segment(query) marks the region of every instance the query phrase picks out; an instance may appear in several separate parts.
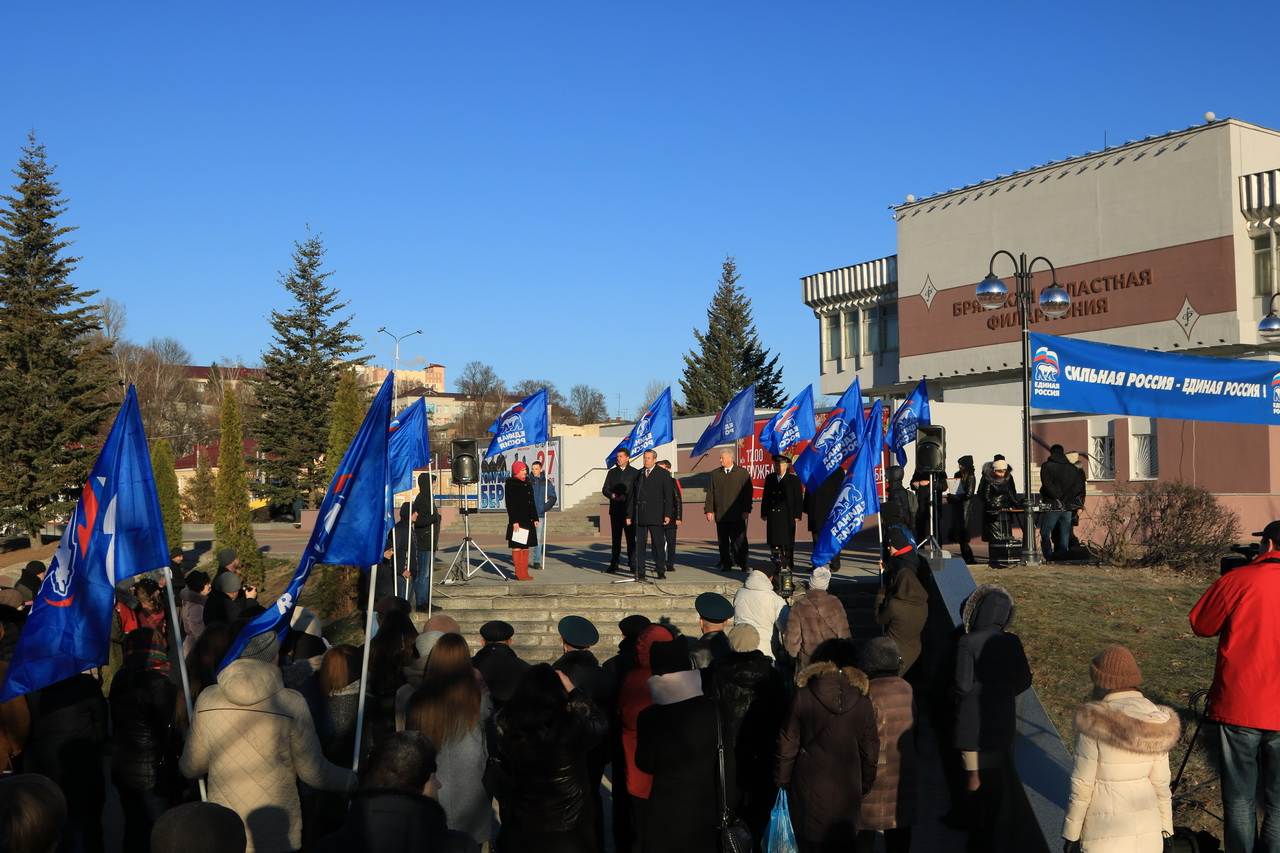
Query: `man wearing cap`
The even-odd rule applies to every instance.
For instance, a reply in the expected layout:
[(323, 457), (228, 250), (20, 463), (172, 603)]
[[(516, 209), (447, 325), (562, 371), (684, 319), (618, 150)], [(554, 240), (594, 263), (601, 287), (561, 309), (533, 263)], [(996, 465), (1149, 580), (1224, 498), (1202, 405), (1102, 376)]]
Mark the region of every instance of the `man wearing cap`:
[(643, 455), (644, 465), (631, 489), (628, 501), (628, 516), (625, 522), (637, 531), (637, 541), (633, 556), (632, 566), (637, 582), (644, 582), (647, 556), (647, 546), (652, 547), (654, 554), (655, 573), (658, 579), (666, 579), (666, 527), (674, 516), (674, 483), (669, 473), (656, 465), (656, 453), (652, 450), (646, 450)]
[(42, 586), (47, 569), (45, 564), (38, 560), (30, 560), (22, 570), (19, 580), (14, 584), (14, 588), (22, 594), (25, 602), (32, 602)]
[(706, 492), (704, 510), (707, 520), (715, 523), (719, 546), (721, 571), (746, 570), (749, 547), (747, 539), (747, 524), (753, 504), (752, 480), (745, 469), (735, 464), (735, 453), (731, 450), (721, 450), (719, 466), (711, 471), (709, 487)]
[(794, 570), (795, 527), (804, 510), (803, 492), (799, 479), (791, 469), (791, 458), (780, 454), (774, 457), (774, 470), (765, 478), (761, 500), (761, 518), (765, 521), (767, 541), (776, 563), (790, 571)]
[[(557, 626), (564, 653), (552, 666), (556, 671), (564, 674), (575, 687), (586, 695), (601, 709), (607, 712), (613, 708), (614, 691), (607, 682), (597, 658), (589, 649), (599, 642), (599, 633), (595, 625), (582, 616), (570, 615), (561, 619)], [(610, 764), (611, 750), (609, 739), (605, 737), (588, 753), (587, 768), (589, 786), (594, 803), (598, 849), (603, 849), (604, 820), (600, 787), (606, 765)]]
[(473, 657), (473, 664), (480, 673), (488, 688), (496, 709), (500, 709), (512, 696), (519, 679), (530, 665), (518, 657), (512, 647), (513, 627), (505, 621), (493, 620), (481, 626), (480, 633), (484, 644)]
[(613, 539), (613, 552), (609, 560), (609, 571), (614, 572), (618, 571), (618, 562), (622, 556), (622, 538), (625, 534), (627, 541), (627, 565), (631, 565), (631, 556), (636, 547), (636, 529), (627, 524), (627, 500), (640, 472), (631, 467), (631, 454), (619, 447), (614, 457), (614, 465), (604, 477), (604, 487), (601, 491), (609, 502), (609, 531)]
[(240, 563), (236, 550), (233, 548), (227, 547), (219, 550), (216, 555), (217, 565), (217, 575), (221, 575), (227, 572), (239, 573)]
[(695, 600), (695, 609), (699, 617), (700, 637), (696, 640), (687, 637), (690, 655), (696, 669), (707, 671), (717, 662), (727, 657), (732, 651), (726, 632), (734, 615), (733, 604), (721, 594), (714, 592), (703, 592)]
[[(1189, 615), (1192, 630), (1201, 637), (1219, 637), (1214, 677), (1208, 701), (1208, 717), (1218, 723), (1226, 851), (1273, 850), (1280, 831), (1280, 560), (1280, 519), (1254, 534), (1261, 537), (1261, 554), (1250, 564), (1231, 570), (1213, 583), (1196, 604)], [(1260, 837), (1256, 817), (1260, 805), (1264, 815)], [(1255, 799), (1259, 786), (1265, 793), (1261, 804)]]

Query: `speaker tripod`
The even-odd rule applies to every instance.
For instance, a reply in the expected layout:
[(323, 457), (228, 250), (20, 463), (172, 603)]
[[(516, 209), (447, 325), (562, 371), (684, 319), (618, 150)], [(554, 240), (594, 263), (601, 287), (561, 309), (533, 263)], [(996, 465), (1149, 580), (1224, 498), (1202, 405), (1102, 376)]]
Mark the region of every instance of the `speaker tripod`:
[[(470, 534), (469, 521), (470, 515), (479, 510), (462, 507), (460, 511), (464, 521), (464, 538), (442, 582), (446, 585), (465, 583), (483, 570), (486, 565), (490, 567), (505, 581), (510, 581), (510, 577), (496, 564), (474, 540)], [(473, 549), (482, 559), (473, 565), (472, 554)]]

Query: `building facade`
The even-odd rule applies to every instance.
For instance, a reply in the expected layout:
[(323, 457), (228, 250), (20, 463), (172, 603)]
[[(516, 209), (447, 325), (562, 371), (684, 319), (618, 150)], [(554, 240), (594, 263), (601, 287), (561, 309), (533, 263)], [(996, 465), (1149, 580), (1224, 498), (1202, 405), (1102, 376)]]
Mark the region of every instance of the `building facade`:
[[(1012, 298), (1004, 309), (985, 311), (974, 295), (996, 250), (1049, 259), (1072, 299), (1070, 314), (1058, 320), (1034, 314), (1032, 330), (1154, 350), (1237, 357), (1273, 358), (1255, 330), (1276, 290), (1280, 228), (1280, 132), (1226, 118), (1048, 164), (896, 205), (897, 254), (802, 278), (803, 299), (818, 319), (823, 393), (839, 393), (858, 375), (867, 394), (897, 397), (925, 377), (935, 400), (1007, 406), (1007, 418), (1021, 418), (1021, 357), (1018, 313)], [(1267, 427), (1041, 411), (1034, 412), (1033, 457), (1042, 459), (1049, 444), (1058, 443), (1088, 454), (1091, 491), (1104, 494), (1118, 484), (1147, 480), (1180, 480), (1209, 488), (1238, 510), (1245, 526), (1280, 516), (1280, 437)], [(1055, 276), (1044, 262), (1036, 265), (1033, 286), (1037, 295)], [(1013, 263), (1000, 256), (993, 269), (1013, 289)], [(966, 450), (949, 447), (951, 460)]]

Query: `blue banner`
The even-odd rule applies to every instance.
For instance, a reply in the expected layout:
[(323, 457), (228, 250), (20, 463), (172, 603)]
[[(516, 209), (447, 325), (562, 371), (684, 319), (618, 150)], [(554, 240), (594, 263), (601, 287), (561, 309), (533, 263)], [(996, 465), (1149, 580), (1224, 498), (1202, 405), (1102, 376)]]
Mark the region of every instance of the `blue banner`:
[(816, 489), (838, 468), (857, 451), (863, 424), (863, 412), (861, 400), (860, 382), (857, 377), (828, 414), (813, 440), (795, 460), (796, 474), (807, 489)]
[(878, 463), (883, 440), (882, 435), (883, 407), (881, 401), (877, 401), (865, 421), (860, 423), (859, 448), (853, 464), (843, 482), (835, 502), (825, 522), (813, 550), (812, 563), (815, 568), (828, 565), (853, 536), (864, 527), (867, 518), (878, 513), (880, 506), (875, 470)]
[(289, 627), (290, 617), (300, 592), (315, 564), (352, 565), (367, 568), (381, 560), (387, 532), (389, 491), (388, 434), (395, 374), (389, 373), (371, 405), (361, 426), (343, 457), (319, 508), (317, 520), (293, 577), (274, 604), (256, 617), (242, 630), (228, 650), (219, 668), (234, 662), (251, 638), (273, 630), (282, 637)]
[(1033, 333), (1030, 342), (1033, 355), (1031, 374), (1031, 406), (1038, 408), (1081, 412), (1238, 423), (1280, 425), (1280, 363), (1160, 352)]
[(605, 469), (615, 464), (615, 456), (618, 450), (625, 449), (632, 458), (646, 451), (673, 440), (673, 414), (670, 385), (646, 408), (626, 438), (618, 444), (605, 460)]
[(772, 455), (778, 455), (799, 442), (813, 438), (816, 432), (813, 388), (810, 384), (762, 427), (759, 437), (760, 444)]
[(391, 474), (391, 490), (393, 494), (410, 490), (414, 485), (413, 473), (417, 469), (426, 467), (430, 459), (430, 449), (427, 417), (424, 398), (420, 398), (404, 409), (391, 423), (389, 428), (388, 455)]
[(694, 456), (704, 455), (712, 448), (717, 445), (730, 443), (754, 434), (755, 401), (755, 385), (752, 384), (735, 395), (731, 400), (713, 419), (699, 439), (692, 452)]
[(547, 391), (545, 387), (505, 410), (498, 416), (488, 430), (494, 436), (485, 454), (486, 458), (520, 447), (545, 443), (548, 439), (548, 408)]
[(907, 457), (905, 446), (915, 441), (917, 429), (920, 425), (931, 425), (930, 407), (926, 381), (922, 378), (918, 385), (895, 412), (889, 426), (886, 443), (894, 452), (899, 466), (907, 465)]
[(116, 583), (137, 574), (168, 566), (168, 552), (145, 434), (140, 417), (135, 389), (131, 385), (75, 507), (17, 642), (0, 697), (2, 702), (107, 663)]

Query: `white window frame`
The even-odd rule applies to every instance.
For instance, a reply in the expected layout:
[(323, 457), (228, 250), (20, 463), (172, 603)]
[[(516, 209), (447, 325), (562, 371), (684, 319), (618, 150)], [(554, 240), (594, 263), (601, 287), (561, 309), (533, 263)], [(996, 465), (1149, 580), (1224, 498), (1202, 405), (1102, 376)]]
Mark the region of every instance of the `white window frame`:
[[(1280, 240), (1280, 233), (1274, 230), (1268, 230), (1262, 233), (1251, 236), (1250, 240), (1253, 262), (1253, 275), (1255, 288), (1254, 292), (1256, 297), (1268, 297), (1277, 290), (1277, 257)], [(1258, 270), (1258, 261), (1260, 255), (1266, 257), (1270, 275), (1268, 281), (1259, 281)], [(1264, 247), (1259, 247), (1253, 242), (1259, 239), (1265, 239), (1268, 244)]]
[(1089, 419), (1088, 474), (1088, 481), (1111, 482), (1115, 480), (1115, 437), (1114, 422), (1110, 419), (1095, 418)]
[[(1129, 457), (1130, 479), (1134, 481), (1154, 481), (1160, 478), (1157, 420), (1153, 418), (1129, 418)], [(1140, 459), (1150, 459), (1149, 470), (1142, 470)]]

